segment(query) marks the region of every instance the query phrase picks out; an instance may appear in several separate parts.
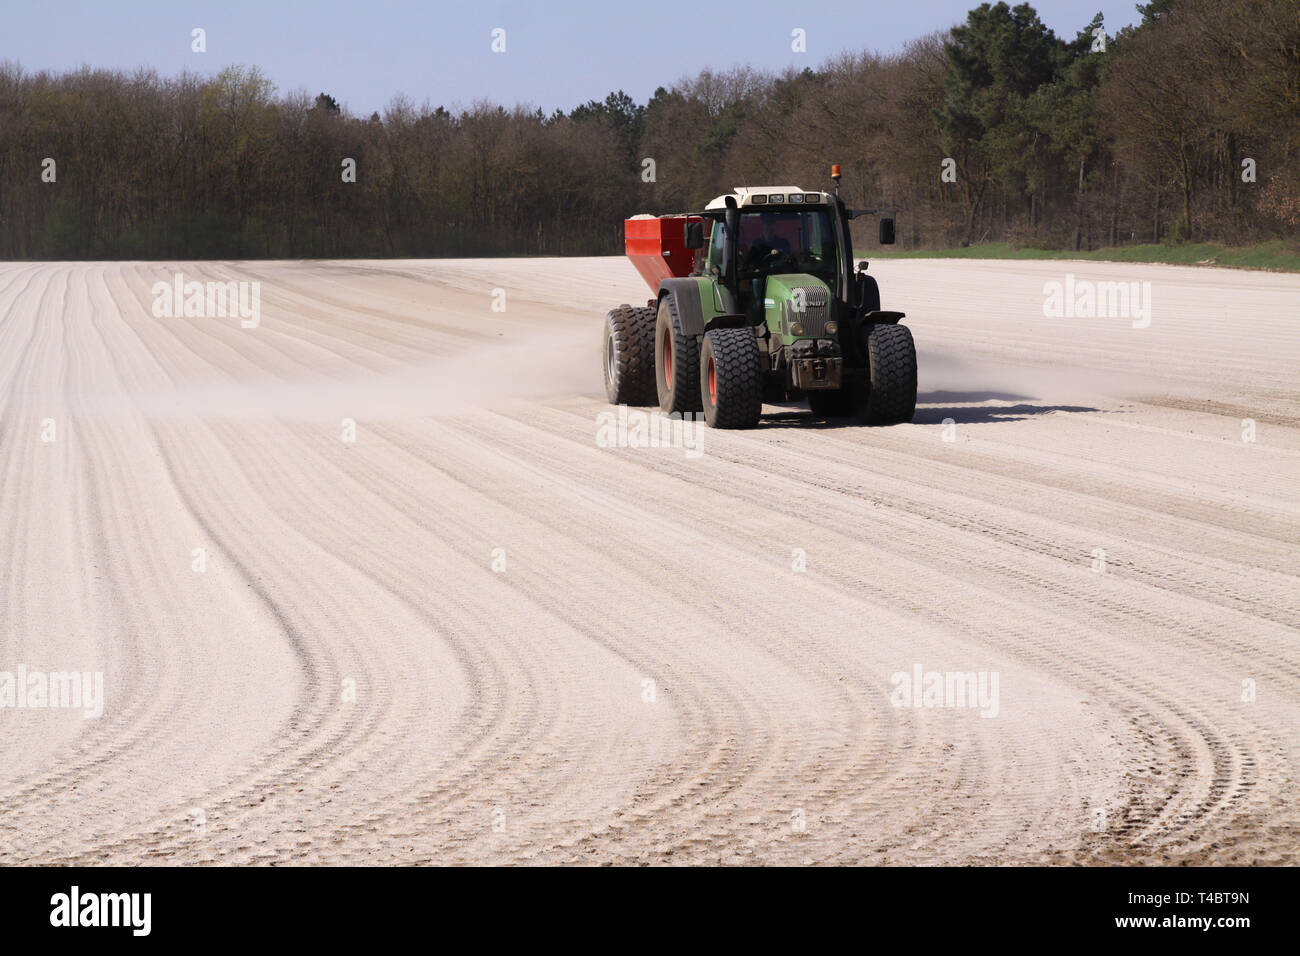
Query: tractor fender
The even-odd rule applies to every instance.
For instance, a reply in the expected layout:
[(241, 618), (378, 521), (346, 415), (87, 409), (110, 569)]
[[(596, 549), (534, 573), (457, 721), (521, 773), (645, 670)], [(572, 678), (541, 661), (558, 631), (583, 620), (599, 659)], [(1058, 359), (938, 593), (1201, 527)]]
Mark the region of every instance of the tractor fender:
[(670, 296), (670, 312), (673, 316), (679, 334), (690, 336), (702, 336), (706, 330), (706, 324), (719, 311), (710, 307), (706, 312), (701, 286), (701, 282), (709, 282), (696, 277), (666, 279), (661, 281), (659, 287), (659, 301)]
[(864, 271), (859, 271), (855, 277), (857, 292), (858, 310), (863, 314), (880, 310), (881, 306), (880, 290), (875, 278)]
[(859, 316), (854, 325), (852, 334), (846, 338), (842, 336), (841, 340), (846, 349), (846, 354), (852, 357), (854, 367), (866, 367), (869, 360), (867, 346), (867, 341), (872, 329), (876, 325), (899, 325), (899, 320), (905, 317), (905, 313), (896, 311), (873, 310)]

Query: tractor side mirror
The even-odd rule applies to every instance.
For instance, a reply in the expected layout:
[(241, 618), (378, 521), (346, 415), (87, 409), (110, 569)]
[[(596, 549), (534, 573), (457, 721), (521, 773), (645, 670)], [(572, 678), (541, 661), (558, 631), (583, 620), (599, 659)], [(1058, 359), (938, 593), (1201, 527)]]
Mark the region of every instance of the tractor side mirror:
[(703, 221), (688, 221), (685, 226), (685, 245), (687, 249), (696, 250), (704, 248)]
[(883, 245), (895, 244), (895, 220), (892, 218), (882, 218), (879, 223), (879, 242)]

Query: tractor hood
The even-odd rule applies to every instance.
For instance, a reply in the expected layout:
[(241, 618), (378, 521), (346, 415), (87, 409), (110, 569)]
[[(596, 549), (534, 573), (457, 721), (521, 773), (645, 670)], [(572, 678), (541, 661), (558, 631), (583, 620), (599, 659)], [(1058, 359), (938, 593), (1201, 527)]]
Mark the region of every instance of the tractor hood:
[(764, 310), (771, 329), (787, 336), (827, 336), (826, 323), (831, 319), (831, 291), (825, 281), (813, 275), (795, 273), (768, 276), (764, 284)]
[(829, 299), (829, 288), (824, 280), (810, 274), (793, 273), (772, 275), (765, 278), (764, 287), (765, 307), (779, 306), (782, 302), (792, 300), (799, 296), (806, 299), (810, 290), (821, 290)]

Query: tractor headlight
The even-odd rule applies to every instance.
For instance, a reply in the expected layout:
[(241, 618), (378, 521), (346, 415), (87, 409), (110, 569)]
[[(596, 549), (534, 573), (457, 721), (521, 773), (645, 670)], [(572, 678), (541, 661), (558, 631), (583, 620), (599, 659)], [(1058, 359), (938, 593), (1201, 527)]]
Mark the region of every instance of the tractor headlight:
[(785, 194), (770, 194), (767, 201), (771, 204), (782, 204), (785, 200)]
[(768, 198), (766, 194), (756, 194), (750, 197), (753, 204), (765, 204)]
[(804, 327), (801, 322), (796, 321), (791, 324), (790, 329), (791, 333), (794, 335), (800, 336), (804, 334)]
[(805, 200), (803, 194), (795, 193), (790, 193), (787, 200), (791, 203), (801, 203)]
[(830, 335), (835, 335), (838, 330), (838, 323), (832, 320), (825, 323), (825, 332)]

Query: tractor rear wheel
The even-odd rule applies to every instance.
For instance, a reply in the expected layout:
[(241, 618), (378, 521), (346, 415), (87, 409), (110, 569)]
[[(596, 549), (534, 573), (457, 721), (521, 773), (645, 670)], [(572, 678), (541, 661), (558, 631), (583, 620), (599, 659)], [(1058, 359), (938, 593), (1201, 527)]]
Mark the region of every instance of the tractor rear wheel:
[(700, 346), (696, 337), (680, 334), (673, 297), (669, 294), (660, 299), (657, 312), (654, 360), (658, 405), (664, 413), (684, 414), (702, 411), (698, 386), (700, 363)]
[(763, 378), (760, 355), (753, 329), (749, 327), (712, 329), (706, 333), (700, 359), (700, 393), (706, 421), (711, 428), (743, 429), (755, 427), (758, 423), (762, 408)]
[(609, 402), (616, 405), (651, 406), (658, 402), (654, 379), (655, 309), (623, 305), (607, 313), (604, 336), (604, 381)]
[(870, 326), (866, 339), (866, 347), (870, 376), (870, 385), (861, 386), (857, 394), (857, 412), (866, 424), (881, 425), (910, 422), (914, 416), (917, 392), (917, 366), (913, 340), (909, 328), (895, 324), (876, 324)]

